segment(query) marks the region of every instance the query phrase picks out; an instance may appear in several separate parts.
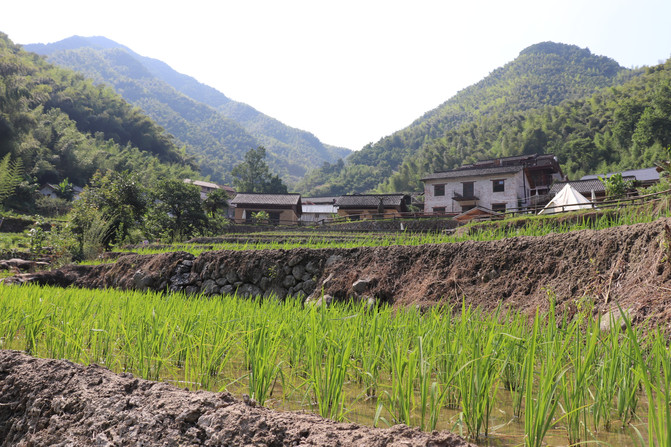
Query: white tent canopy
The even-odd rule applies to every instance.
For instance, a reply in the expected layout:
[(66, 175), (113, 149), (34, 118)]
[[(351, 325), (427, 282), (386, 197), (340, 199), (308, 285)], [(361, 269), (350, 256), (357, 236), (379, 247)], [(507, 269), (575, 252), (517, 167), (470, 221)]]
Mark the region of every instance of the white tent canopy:
[(592, 203), (573, 187), (569, 184), (566, 184), (562, 190), (538, 213), (541, 214), (549, 214), (582, 209), (591, 208), (593, 207)]

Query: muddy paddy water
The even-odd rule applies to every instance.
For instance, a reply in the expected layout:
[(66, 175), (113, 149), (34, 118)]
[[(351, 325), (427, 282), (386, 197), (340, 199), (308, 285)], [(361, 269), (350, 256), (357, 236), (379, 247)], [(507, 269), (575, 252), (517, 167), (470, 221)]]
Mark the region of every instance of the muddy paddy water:
[[(510, 392), (500, 387), (490, 421), (490, 435), (474, 443), (480, 446), (499, 447), (511, 447), (523, 445), (525, 433), (524, 420), (515, 416)], [(642, 445), (640, 439), (647, 440), (642, 443), (647, 444), (648, 429), (647, 424), (647, 401), (644, 393), (639, 393), (638, 411), (640, 415), (624, 426), (620, 420), (613, 420), (611, 429), (607, 430), (602, 427), (596, 432), (593, 428), (594, 418), (588, 417), (589, 436), (581, 442), (617, 447), (638, 447)], [(348, 414), (345, 416), (347, 421), (367, 426), (388, 427), (384, 422), (380, 421), (375, 425), (376, 414), (378, 410), (378, 398), (360, 398), (360, 386), (353, 384), (345, 384)], [(277, 385), (273, 396), (266, 403), (267, 407), (280, 411), (292, 411), (318, 413), (317, 404), (302, 400), (301, 393), (291, 392), (283, 398), (282, 385)], [(461, 410), (457, 408), (442, 408), (440, 412), (439, 421), (435, 430), (446, 430), (466, 438), (469, 434), (467, 428), (461, 419)], [(544, 439), (545, 446), (569, 446), (565, 424), (561, 420), (563, 415), (559, 410), (555, 419), (556, 425), (550, 429)], [(249, 391), (244, 384), (238, 383), (237, 386), (229, 384), (225, 387), (239, 399)], [(420, 414), (413, 414), (413, 426), (419, 426)], [(383, 409), (381, 416), (391, 421), (391, 415)], [(415, 395), (416, 401), (420, 402), (420, 395)]]

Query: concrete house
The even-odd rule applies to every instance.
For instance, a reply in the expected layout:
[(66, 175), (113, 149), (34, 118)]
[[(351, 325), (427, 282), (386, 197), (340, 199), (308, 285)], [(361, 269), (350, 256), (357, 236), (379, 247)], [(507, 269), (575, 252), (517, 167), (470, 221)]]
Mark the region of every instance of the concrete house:
[(424, 212), (428, 214), (442, 214), (457, 215), (477, 207), (481, 209), (501, 213), (509, 210), (525, 208), (542, 202), (546, 199), (553, 181), (565, 179), (555, 155), (543, 155), (533, 154), (528, 155), (487, 160), (464, 166), (457, 169), (430, 174), (421, 179), (424, 183)]
[[(357, 194), (340, 196), (335, 203), (339, 217), (346, 217), (353, 220), (378, 218), (388, 218), (399, 217), (404, 213), (408, 212), (408, 208), (411, 200), (410, 196), (406, 194)], [(378, 212), (382, 207), (383, 213)]]
[(270, 216), (270, 223), (279, 224), (297, 225), (302, 213), (301, 194), (268, 194), (246, 193), (240, 193), (229, 203), (236, 208), (234, 219), (236, 223), (253, 223), (253, 217), (257, 212), (264, 211)]

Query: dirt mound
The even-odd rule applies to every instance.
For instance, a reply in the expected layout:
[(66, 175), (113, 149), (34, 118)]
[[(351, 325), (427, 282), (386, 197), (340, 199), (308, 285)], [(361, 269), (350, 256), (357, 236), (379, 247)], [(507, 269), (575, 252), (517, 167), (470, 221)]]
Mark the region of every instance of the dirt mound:
[[(369, 298), (396, 305), (413, 305), (460, 304), (463, 300), (472, 305), (493, 309), (500, 305), (532, 313), (538, 308), (547, 309), (550, 294), (561, 309), (575, 310), (580, 307), (593, 306), (596, 311), (605, 313), (619, 305), (627, 309), (637, 322), (649, 318), (667, 325), (671, 320), (671, 219), (661, 219), (652, 223), (533, 237), (518, 237), (495, 241), (409, 246), (365, 247), (349, 249), (314, 249), (206, 252), (197, 257), (181, 252), (152, 255), (122, 256), (116, 263), (96, 266), (72, 266), (57, 270), (7, 278), (7, 284), (32, 282), (65, 286), (173, 291), (211, 295), (237, 294), (243, 296), (285, 297), (326, 293), (340, 300)], [(363, 291), (353, 287), (361, 279), (367, 280)]]
[(130, 374), (117, 375), (99, 366), (84, 367), (65, 361), (37, 359), (15, 351), (0, 351), (0, 441), (2, 446), (26, 446), (39, 445), (62, 446), (128, 446), (133, 445), (196, 446), (294, 446), (298, 445), (345, 446), (470, 446), (458, 436), (445, 432), (426, 433), (401, 425), (386, 429), (378, 429), (351, 424), (331, 422), (314, 415), (274, 411), (236, 400), (229, 393), (191, 392), (165, 384), (136, 379)]

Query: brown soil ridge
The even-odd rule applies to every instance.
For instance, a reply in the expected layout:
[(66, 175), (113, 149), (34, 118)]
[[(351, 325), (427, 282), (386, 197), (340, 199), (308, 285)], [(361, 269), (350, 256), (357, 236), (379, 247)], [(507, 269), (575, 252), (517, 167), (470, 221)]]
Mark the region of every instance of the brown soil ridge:
[[(611, 311), (619, 305), (627, 309), (637, 322), (649, 318), (668, 325), (671, 319), (671, 219), (660, 219), (651, 223), (622, 226), (601, 230), (586, 230), (535, 237), (515, 237), (502, 240), (413, 246), (364, 247), (348, 249), (313, 249), (206, 252), (197, 257), (181, 252), (152, 255), (131, 255), (121, 257), (116, 263), (96, 266), (72, 266), (42, 273), (22, 275), (7, 279), (7, 283), (32, 282), (80, 287), (164, 290), (172, 290), (217, 295), (237, 291), (239, 296), (270, 296), (330, 294), (337, 299), (374, 299), (400, 306), (414, 305), (431, 306), (439, 304), (458, 305), (464, 300), (467, 304), (493, 310), (500, 305), (530, 313), (548, 308), (551, 294), (559, 307), (572, 311), (587, 305), (602, 313)], [(369, 279), (367, 288), (362, 291), (353, 287), (356, 280)]]
[(28, 446), (39, 445), (62, 446), (253, 446), (429, 446), (442, 447), (473, 446), (456, 435), (446, 432), (424, 433), (417, 429), (399, 425), (384, 429), (367, 427), (349, 423), (336, 423), (310, 414), (279, 412), (234, 399), (229, 393), (192, 392), (167, 384), (138, 379), (127, 373), (118, 375), (96, 365), (85, 367), (62, 360), (37, 359), (16, 351), (0, 350), (0, 446)]

